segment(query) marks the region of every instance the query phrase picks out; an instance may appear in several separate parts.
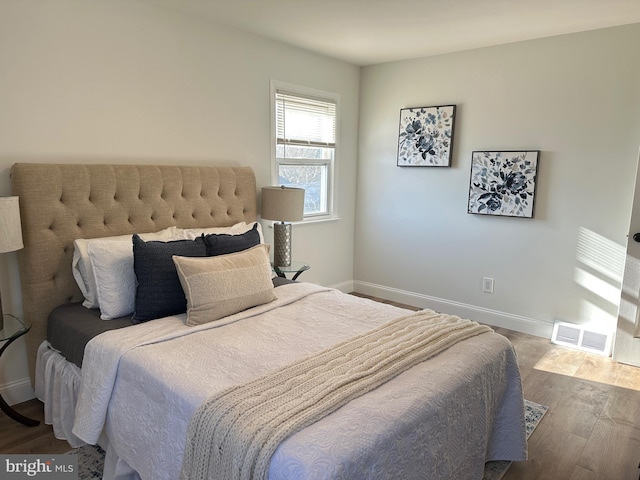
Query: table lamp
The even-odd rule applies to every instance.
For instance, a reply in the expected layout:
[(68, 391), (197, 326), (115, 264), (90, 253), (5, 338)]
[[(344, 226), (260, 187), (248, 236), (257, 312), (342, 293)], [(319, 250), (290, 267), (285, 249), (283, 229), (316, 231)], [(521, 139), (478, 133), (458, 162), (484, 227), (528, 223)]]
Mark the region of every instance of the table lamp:
[(290, 222), (303, 220), (304, 210), (304, 189), (281, 186), (268, 186), (262, 188), (262, 211), (261, 215), (263, 219), (271, 220), (275, 220), (274, 226), (274, 266), (280, 266), (287, 267), (291, 265), (291, 250), (292, 226)]
[[(16, 195), (11, 197), (0, 197), (0, 253), (5, 253), (20, 250), (23, 246), (22, 233), (19, 206), (19, 200)], [(0, 294), (0, 330), (3, 330), (3, 320), (4, 316), (2, 308), (1, 291)]]

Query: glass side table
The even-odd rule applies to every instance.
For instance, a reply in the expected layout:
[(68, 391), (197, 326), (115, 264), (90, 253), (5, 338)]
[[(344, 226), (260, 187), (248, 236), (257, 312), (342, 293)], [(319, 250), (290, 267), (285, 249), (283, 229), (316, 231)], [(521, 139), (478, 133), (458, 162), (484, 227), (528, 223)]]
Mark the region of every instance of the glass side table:
[[(0, 350), (0, 360), (7, 347), (20, 337), (28, 333), (31, 327), (30, 323), (10, 314), (3, 314), (3, 328), (0, 332), (0, 343), (2, 343)], [(6, 402), (0, 392), (0, 409), (4, 412), (11, 418), (27, 426), (37, 426), (41, 422), (26, 417), (17, 412), (9, 405)]]
[(310, 269), (310, 267), (307, 263), (296, 261), (292, 261), (289, 266), (277, 266), (272, 264), (273, 271), (281, 278), (287, 278), (285, 274), (292, 273), (293, 277), (290, 279), (295, 281), (303, 272)]

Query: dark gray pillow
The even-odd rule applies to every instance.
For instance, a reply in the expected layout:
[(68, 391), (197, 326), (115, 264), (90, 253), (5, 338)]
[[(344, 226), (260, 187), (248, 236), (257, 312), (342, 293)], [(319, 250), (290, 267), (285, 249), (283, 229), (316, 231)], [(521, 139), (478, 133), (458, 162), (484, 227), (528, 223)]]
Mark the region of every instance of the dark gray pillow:
[(179, 240), (166, 242), (158, 241), (144, 241), (137, 235), (133, 235), (134, 270), (137, 283), (135, 301), (135, 310), (132, 318), (133, 324), (186, 312), (186, 299), (172, 258), (174, 255), (190, 257), (202, 257), (207, 256), (207, 248), (203, 238), (199, 237), (194, 240)]
[(242, 234), (230, 235), (232, 234), (211, 234), (203, 236), (206, 244), (207, 252), (207, 256), (215, 256), (239, 252), (260, 244), (260, 237), (256, 223), (252, 229)]

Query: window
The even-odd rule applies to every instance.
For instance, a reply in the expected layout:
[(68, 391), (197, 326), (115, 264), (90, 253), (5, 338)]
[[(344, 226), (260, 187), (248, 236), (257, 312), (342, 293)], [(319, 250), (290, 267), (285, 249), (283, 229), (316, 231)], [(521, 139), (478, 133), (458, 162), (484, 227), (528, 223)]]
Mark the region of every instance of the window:
[(305, 219), (331, 218), (334, 214), (335, 203), (333, 197), (336, 154), (336, 130), (338, 103), (338, 96), (325, 92), (320, 92), (293, 86), (274, 83), (272, 87), (273, 99), (273, 117), (275, 146), (273, 154), (273, 184), (305, 188), (305, 202), (304, 213)]

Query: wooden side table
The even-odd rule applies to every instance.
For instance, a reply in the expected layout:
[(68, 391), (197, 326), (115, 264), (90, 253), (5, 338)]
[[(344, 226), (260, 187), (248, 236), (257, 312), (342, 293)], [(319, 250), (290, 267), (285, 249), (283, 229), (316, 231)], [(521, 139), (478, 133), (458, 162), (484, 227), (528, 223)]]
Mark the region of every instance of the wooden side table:
[[(29, 323), (9, 314), (4, 314), (3, 322), (4, 327), (0, 332), (0, 343), (4, 343), (0, 349), (0, 359), (8, 346), (20, 337), (28, 333), (31, 327)], [(4, 399), (0, 392), (0, 409), (4, 412), (11, 418), (27, 426), (37, 426), (41, 422), (26, 417), (15, 411)]]

